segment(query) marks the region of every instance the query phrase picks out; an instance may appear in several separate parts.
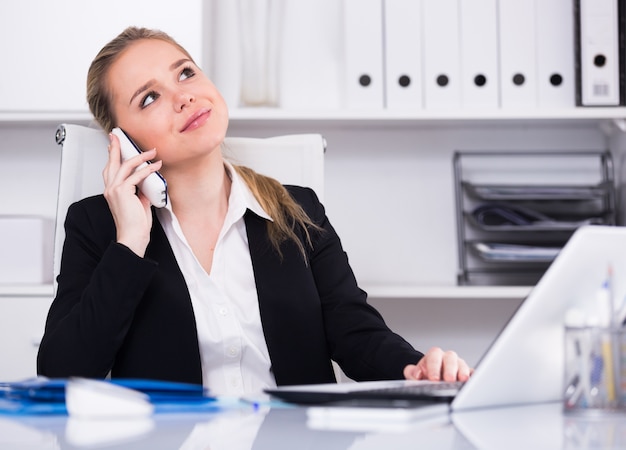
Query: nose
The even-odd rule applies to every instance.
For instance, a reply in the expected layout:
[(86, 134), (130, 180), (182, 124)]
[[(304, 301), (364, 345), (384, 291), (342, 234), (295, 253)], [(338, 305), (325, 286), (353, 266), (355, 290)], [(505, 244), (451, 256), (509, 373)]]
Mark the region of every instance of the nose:
[(195, 97), (191, 93), (180, 91), (176, 97), (175, 104), (175, 108), (177, 112), (181, 112), (187, 107), (191, 104), (195, 102)]

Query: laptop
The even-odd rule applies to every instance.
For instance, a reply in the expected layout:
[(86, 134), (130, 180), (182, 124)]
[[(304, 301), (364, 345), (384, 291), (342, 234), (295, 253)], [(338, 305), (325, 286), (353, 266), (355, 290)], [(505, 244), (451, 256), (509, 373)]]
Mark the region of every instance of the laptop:
[(612, 282), (615, 298), (623, 299), (626, 292), (626, 227), (591, 225), (578, 228), (480, 360), (471, 378), (466, 383), (433, 390), (433, 394), (419, 392), (416, 396), (379, 390), (395, 387), (405, 388), (410, 385), (439, 385), (432, 382), (408, 382), (403, 380), (374, 382), (284, 386), (264, 391), (273, 397), (289, 402), (309, 405), (343, 402), (358, 404), (372, 402), (380, 405), (386, 401), (389, 406), (401, 406), (404, 398), (408, 407), (447, 401), (451, 410), (457, 411), (488, 407), (528, 404), (561, 401), (563, 394), (564, 343), (564, 320), (567, 310), (574, 307), (586, 307), (596, 299), (596, 294), (606, 280), (610, 269), (613, 273)]

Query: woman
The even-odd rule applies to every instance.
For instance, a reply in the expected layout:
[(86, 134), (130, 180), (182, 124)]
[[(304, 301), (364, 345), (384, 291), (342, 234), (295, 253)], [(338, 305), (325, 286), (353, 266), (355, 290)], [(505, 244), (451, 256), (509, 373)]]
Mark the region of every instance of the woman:
[[(216, 394), (236, 395), (278, 385), (335, 382), (331, 358), (354, 380), (407, 378), (422, 379), (467, 380), (471, 369), (455, 353), (433, 348), (425, 356), (387, 328), (381, 316), (366, 301), (366, 294), (358, 288), (339, 239), (312, 189), (285, 186), (243, 167), (235, 167), (222, 158), (221, 148), (228, 127), (228, 112), (224, 99), (184, 49), (163, 32), (129, 27), (100, 51), (88, 71), (87, 95), (91, 112), (105, 131), (119, 125), (146, 152), (122, 163), (118, 138), (110, 134), (109, 159), (103, 173), (105, 193), (71, 205), (66, 218), (66, 235), (56, 297), (50, 310), (38, 357), (38, 373), (51, 377), (71, 376), (149, 378), (205, 384)], [(136, 186), (156, 169), (168, 180), (170, 202), (166, 208), (154, 210)], [(135, 172), (136, 168), (149, 159), (155, 162)]]

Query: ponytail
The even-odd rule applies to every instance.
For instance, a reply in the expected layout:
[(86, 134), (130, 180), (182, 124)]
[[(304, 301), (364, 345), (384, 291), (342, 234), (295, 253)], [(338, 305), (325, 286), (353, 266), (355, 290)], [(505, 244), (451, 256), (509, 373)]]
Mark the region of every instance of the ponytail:
[[(308, 264), (305, 246), (312, 247), (311, 230), (321, 231), (323, 229), (313, 222), (303, 209), (291, 196), (285, 187), (273, 178), (262, 175), (245, 166), (232, 165), (245, 182), (263, 209), (269, 214), (273, 221), (268, 224), (268, 231), (270, 242), (282, 258), (280, 246), (283, 241), (291, 240), (296, 244), (304, 259)], [(296, 233), (297, 227), (302, 230), (304, 237), (304, 243)]]

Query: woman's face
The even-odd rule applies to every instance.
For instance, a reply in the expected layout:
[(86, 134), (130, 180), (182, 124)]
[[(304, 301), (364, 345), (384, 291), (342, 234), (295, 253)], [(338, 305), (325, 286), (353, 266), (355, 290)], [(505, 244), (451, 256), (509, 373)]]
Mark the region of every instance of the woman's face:
[(205, 156), (220, 146), (225, 136), (228, 124), (228, 109), (221, 95), (212, 83), (196, 65), (174, 45), (161, 40), (147, 39), (135, 42), (121, 53), (109, 70), (107, 80), (112, 96), (112, 105), (116, 120), (116, 125), (125, 130), (143, 150), (157, 148), (157, 159), (162, 159), (164, 168), (186, 163), (195, 163), (195, 158)]

